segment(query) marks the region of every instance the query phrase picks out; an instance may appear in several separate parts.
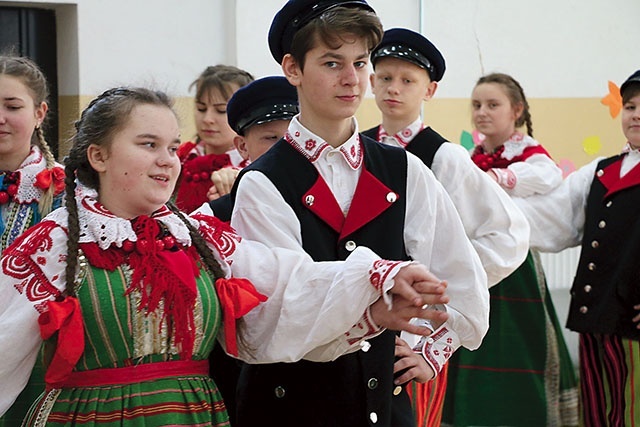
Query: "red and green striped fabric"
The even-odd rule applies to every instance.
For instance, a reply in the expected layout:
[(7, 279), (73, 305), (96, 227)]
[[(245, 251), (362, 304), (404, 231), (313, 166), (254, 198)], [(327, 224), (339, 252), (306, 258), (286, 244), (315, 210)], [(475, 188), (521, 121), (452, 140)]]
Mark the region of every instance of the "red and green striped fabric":
[[(61, 426), (65, 425), (98, 426), (121, 426), (126, 425), (146, 427), (173, 425), (171, 426), (229, 426), (228, 417), (219, 391), (208, 375), (193, 375), (172, 377), (119, 385), (68, 388), (50, 391), (32, 407), (23, 426)], [(131, 273), (124, 267), (111, 272), (92, 267), (77, 293), (81, 304), (85, 328), (85, 352), (76, 367), (77, 371), (121, 367), (179, 359), (177, 349), (172, 346), (171, 328), (158, 322), (156, 318), (137, 311), (137, 295), (124, 296)], [(197, 283), (199, 293), (194, 315), (197, 331), (192, 360), (206, 360), (213, 347), (221, 321), (221, 312), (212, 279), (203, 271)]]

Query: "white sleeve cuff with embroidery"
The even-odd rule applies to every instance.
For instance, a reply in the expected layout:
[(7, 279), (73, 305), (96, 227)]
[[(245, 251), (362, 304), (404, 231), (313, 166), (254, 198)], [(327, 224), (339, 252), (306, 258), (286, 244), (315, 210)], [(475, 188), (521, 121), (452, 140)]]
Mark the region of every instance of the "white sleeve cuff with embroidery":
[(506, 168), (493, 168), (489, 170), (495, 174), (498, 184), (503, 187), (507, 189), (512, 189), (515, 187), (517, 180), (515, 174), (510, 170)]
[(389, 292), (395, 284), (394, 279), (402, 267), (406, 266), (414, 262), (412, 261), (390, 261), (381, 259), (374, 262), (370, 271), (369, 270), (370, 282), (375, 288), (379, 290), (388, 308), (392, 309), (392, 297)]
[(434, 379), (438, 374), (444, 365), (452, 355), (461, 345), (460, 340), (457, 334), (447, 328), (446, 324), (434, 331), (431, 335), (421, 337), (417, 344), (413, 348), (414, 352), (421, 353), (424, 358), (431, 367), (435, 374)]

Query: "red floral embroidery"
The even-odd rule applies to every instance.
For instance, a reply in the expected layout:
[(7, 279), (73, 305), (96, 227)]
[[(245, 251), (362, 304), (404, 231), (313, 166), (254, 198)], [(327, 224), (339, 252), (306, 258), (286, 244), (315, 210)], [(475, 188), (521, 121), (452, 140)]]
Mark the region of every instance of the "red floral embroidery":
[(1, 265), (2, 273), (15, 279), (14, 287), (19, 293), (24, 295), (34, 306), (37, 311), (42, 312), (46, 309), (45, 301), (57, 297), (61, 294), (56, 287), (51, 284), (42, 270), (46, 265), (45, 261), (36, 262), (31, 258), (35, 253), (49, 251), (53, 244), (50, 233), (57, 225), (51, 221), (43, 221), (32, 228), (17, 239), (4, 251)]
[(370, 279), (369, 277), (370, 282), (375, 289), (382, 291), (382, 285), (387, 281), (388, 276), (395, 267), (403, 261), (401, 261), (376, 260), (374, 263), (371, 270), (369, 271)]
[(200, 222), (200, 231), (205, 239), (206, 240), (214, 245), (222, 257), (226, 260), (234, 254), (237, 248), (237, 246), (242, 240), (229, 225), (219, 220), (218, 218), (198, 213), (192, 216), (195, 219)]
[(305, 149), (310, 151), (314, 149), (315, 148), (317, 144), (315, 140), (311, 139), (307, 139), (309, 140), (305, 141)]

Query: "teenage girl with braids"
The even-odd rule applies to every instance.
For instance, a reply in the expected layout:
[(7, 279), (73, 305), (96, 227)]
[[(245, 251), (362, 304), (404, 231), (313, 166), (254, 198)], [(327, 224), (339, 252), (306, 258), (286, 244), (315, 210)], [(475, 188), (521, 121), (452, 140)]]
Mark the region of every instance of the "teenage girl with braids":
[[(37, 223), (52, 210), (60, 206), (64, 187), (64, 173), (62, 167), (56, 163), (43, 134), (42, 127), (47, 111), (48, 86), (44, 75), (34, 62), (26, 58), (11, 56), (0, 56), (0, 253), (28, 228)], [(18, 426), (30, 404), (44, 389), (43, 374), (39, 368), (34, 371), (33, 376), (28, 386), (9, 412), (0, 418), (0, 426)], [(3, 348), (2, 353), (9, 352), (10, 348)]]
[[(575, 373), (547, 286), (542, 268), (536, 253), (530, 251), (526, 260), (515, 272), (490, 289), (490, 328), (479, 349), (472, 352), (461, 349), (449, 360), (448, 382), (443, 415), (443, 424), (458, 426), (564, 426), (577, 425), (577, 393)], [(472, 93), (472, 120), (477, 129), (485, 137), (472, 153), (474, 163), (500, 184), (510, 195), (523, 197), (547, 193), (562, 183), (562, 173), (545, 149), (533, 138), (532, 125), (528, 102), (519, 83), (510, 76), (498, 73), (487, 75), (479, 79)], [(526, 136), (517, 129), (526, 126)]]
[(184, 142), (180, 147), (178, 154), (182, 161), (182, 171), (176, 197), (176, 206), (186, 212), (191, 212), (209, 200), (209, 191), (212, 186), (211, 174), (220, 170), (235, 178), (240, 168), (248, 164), (235, 148), (233, 141), (236, 134), (227, 122), (227, 102), (238, 89), (253, 81), (253, 76), (244, 70), (228, 65), (208, 66), (191, 85), (190, 89), (196, 87), (194, 116), (197, 133), (196, 142)]
[(381, 326), (423, 335), (427, 330), (408, 323), (413, 316), (443, 322), (448, 314), (422, 309), (423, 304), (446, 304), (445, 285), (417, 263), (382, 261), (369, 250), (360, 246), (343, 262), (315, 263), (304, 253), (271, 248), (239, 237), (217, 219), (202, 215), (186, 216), (168, 203), (181, 167), (176, 151), (180, 143), (178, 121), (165, 94), (144, 89), (118, 88), (107, 91), (91, 102), (80, 118), (66, 163), (66, 203), (7, 247), (0, 261), (0, 349), (12, 349), (0, 358), (0, 414), (5, 412), (25, 384), (43, 339), (46, 352), (46, 391), (32, 406), (23, 425), (119, 425), (163, 426), (168, 425), (228, 425), (228, 417), (216, 386), (208, 375), (208, 357), (219, 331), (227, 352), (250, 362), (296, 361), (305, 356), (320, 361), (330, 360), (345, 352), (360, 349), (362, 340), (379, 333)]

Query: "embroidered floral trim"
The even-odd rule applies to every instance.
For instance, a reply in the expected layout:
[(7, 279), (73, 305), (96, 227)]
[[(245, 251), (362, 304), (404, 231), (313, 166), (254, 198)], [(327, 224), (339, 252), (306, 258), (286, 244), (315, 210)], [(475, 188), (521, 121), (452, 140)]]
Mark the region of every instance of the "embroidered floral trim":
[(456, 335), (448, 330), (446, 326), (442, 326), (432, 334), (426, 337), (422, 337), (413, 350), (416, 352), (420, 352), (435, 372), (436, 376), (441, 370), (444, 365), (460, 345)]
[[(118, 247), (122, 247), (123, 243), (127, 240), (135, 242), (137, 237), (129, 220), (115, 216), (91, 196), (92, 191), (79, 191), (81, 199), (77, 200), (79, 208), (78, 213), (81, 227), (79, 239), (79, 243), (97, 243), (101, 249), (106, 249), (113, 244)], [(179, 245), (191, 246), (191, 238), (188, 229), (179, 217), (171, 212), (167, 207), (163, 206), (151, 216), (164, 224)], [(64, 209), (59, 209), (52, 212), (48, 218), (62, 226), (67, 228), (68, 212)], [(187, 217), (196, 227), (196, 222)]]
[[(318, 160), (324, 151), (332, 149), (331, 145), (302, 126), (295, 116), (291, 122), (288, 130), (283, 137), (289, 144), (304, 156), (312, 163)], [(361, 166), (364, 159), (364, 155), (361, 143), (359, 137), (356, 123), (356, 128), (354, 134), (338, 149), (349, 165), (355, 170)]]
[(392, 136), (389, 135), (382, 125), (379, 126), (378, 131), (378, 141), (383, 141), (383, 138), (393, 138), (401, 147), (405, 148), (413, 139), (416, 135), (422, 131), (425, 127), (424, 123), (418, 118), (408, 126)]
[(214, 245), (225, 261), (230, 265), (232, 264), (232, 260), (229, 259), (235, 252), (242, 239), (239, 235), (237, 235), (231, 227), (217, 218), (198, 213), (193, 215), (193, 219), (199, 221), (199, 229), (205, 239)]
[(382, 293), (383, 291), (383, 285), (387, 280), (390, 274), (398, 265), (404, 263), (401, 261), (390, 261), (382, 259), (375, 261), (369, 271), (369, 279), (371, 284), (374, 288)]
[(350, 330), (344, 333), (350, 346), (362, 340), (377, 334), (382, 329), (376, 325), (371, 316), (370, 307), (368, 307), (362, 317), (360, 321), (353, 326)]
[[(36, 310), (41, 313), (46, 311), (46, 302), (61, 295), (59, 290), (53, 286), (44, 271), (47, 267), (47, 257), (37, 254), (49, 252), (53, 246), (53, 241), (50, 235), (51, 231), (58, 226), (54, 222), (44, 221), (34, 226), (29, 235), (23, 235), (4, 251), (1, 265), (2, 273), (15, 279), (14, 288), (31, 302)], [(54, 277), (50, 280), (55, 281), (58, 277)], [(54, 263), (61, 260), (50, 260)]]

